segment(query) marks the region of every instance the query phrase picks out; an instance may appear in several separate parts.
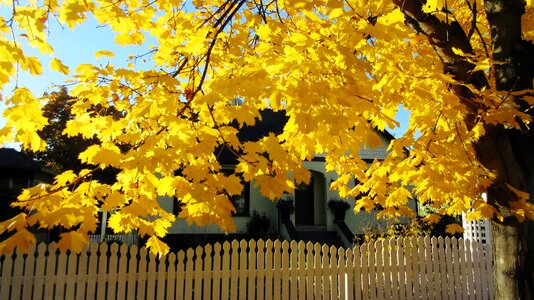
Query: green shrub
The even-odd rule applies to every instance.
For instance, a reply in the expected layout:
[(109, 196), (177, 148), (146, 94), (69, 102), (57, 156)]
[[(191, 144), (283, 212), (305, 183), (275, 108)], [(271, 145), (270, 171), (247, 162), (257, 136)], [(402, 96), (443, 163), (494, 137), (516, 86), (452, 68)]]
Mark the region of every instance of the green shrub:
[(250, 237), (254, 239), (267, 239), (273, 237), (273, 234), (271, 230), (271, 223), (269, 219), (265, 214), (260, 214), (254, 210), (247, 224), (247, 232)]

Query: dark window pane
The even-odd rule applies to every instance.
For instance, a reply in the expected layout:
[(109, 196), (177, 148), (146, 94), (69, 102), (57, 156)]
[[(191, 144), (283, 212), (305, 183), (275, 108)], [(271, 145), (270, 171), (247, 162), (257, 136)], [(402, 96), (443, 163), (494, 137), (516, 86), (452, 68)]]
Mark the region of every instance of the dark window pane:
[(184, 205), (180, 200), (175, 197), (173, 197), (173, 213), (174, 215), (178, 215), (182, 210), (182, 206)]
[(241, 195), (238, 195), (230, 197), (230, 200), (234, 206), (236, 210), (235, 216), (248, 216), (250, 215), (249, 211), (250, 201), (250, 183), (248, 182), (243, 182), (244, 187)]

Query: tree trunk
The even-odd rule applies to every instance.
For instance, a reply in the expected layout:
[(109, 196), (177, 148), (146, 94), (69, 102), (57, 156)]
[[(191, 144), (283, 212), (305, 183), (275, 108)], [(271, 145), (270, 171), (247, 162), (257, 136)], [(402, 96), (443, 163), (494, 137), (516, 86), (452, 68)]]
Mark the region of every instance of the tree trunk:
[[(496, 89), (503, 91), (517, 91), (533, 88), (534, 66), (534, 47), (531, 43), (522, 39), (521, 18), (525, 11), (525, 0), (486, 0), (484, 4), (487, 18), (490, 26), (492, 42), (492, 59), (503, 63), (494, 65)], [(490, 202), (500, 208), (505, 213), (518, 198), (505, 185), (510, 185), (520, 190), (530, 193), (529, 203), (533, 203), (534, 187), (534, 133), (526, 124), (521, 130), (499, 128), (493, 132), (498, 149), (478, 147), (479, 159), (484, 165), (497, 172), (497, 179), (488, 192), (488, 198)], [(521, 224), (513, 214), (505, 217), (504, 221), (493, 220), (491, 228), (494, 245), (494, 286), (496, 299), (533, 299), (534, 264), (531, 259), (534, 255), (534, 243), (532, 236), (534, 227), (531, 220)], [(511, 99), (525, 111), (529, 111), (528, 105), (520, 99)]]
[(532, 242), (526, 241), (529, 235), (526, 231), (529, 226), (525, 223), (520, 223), (514, 218), (504, 222), (492, 222), (491, 229), (492, 233), (494, 257), (494, 291), (495, 299), (533, 299), (533, 290), (532, 263), (528, 260), (532, 253)]
[(534, 277), (534, 261), (527, 258), (534, 257), (534, 227), (532, 221), (519, 222), (517, 218), (509, 208), (518, 200), (516, 195), (510, 190), (509, 185), (530, 193), (530, 203), (534, 194), (534, 141), (532, 133), (517, 130), (505, 129), (503, 125), (498, 126), (486, 126), (486, 136), (479, 141), (476, 146), (478, 159), (488, 168), (497, 172), (497, 177), (493, 185), (488, 188), (488, 202), (498, 207), (504, 218), (502, 222), (496, 219), (492, 220), (491, 230), (493, 245), (495, 299), (533, 299)]
[[(534, 187), (534, 133), (532, 125), (523, 124), (522, 130), (508, 129), (503, 125), (485, 125), (486, 136), (476, 143), (477, 158), (487, 168), (494, 171), (497, 175), (495, 182), (487, 191), (489, 202), (497, 207), (504, 217), (503, 221), (493, 220), (491, 228), (493, 242), (495, 299), (534, 299), (534, 226), (532, 221), (520, 223), (510, 209), (517, 202), (518, 198), (510, 187), (530, 193), (529, 203), (533, 203)], [(525, 11), (525, 0), (486, 0), (484, 9), (491, 29), (492, 60), (502, 63), (494, 65), (496, 89), (503, 91), (515, 91), (532, 89), (534, 73), (534, 47), (531, 42), (522, 39), (521, 18)], [(452, 74), (456, 80), (470, 84), (479, 89), (490, 87), (483, 72), (472, 72), (474, 66), (452, 51), (453, 46), (460, 49), (465, 53), (473, 53), (469, 39), (459, 24), (454, 21), (447, 23), (441, 22), (435, 15), (424, 13), (421, 8), (426, 1), (416, 0), (392, 0), (405, 13), (407, 21), (416, 31), (427, 36), (443, 63), (445, 73)], [(459, 85), (453, 89), (470, 114), (465, 121), (468, 128), (472, 128), (479, 113), (489, 108), (472, 101), (473, 95), (466, 89)], [(534, 111), (520, 99), (509, 99), (520, 106), (522, 110), (534, 117)]]

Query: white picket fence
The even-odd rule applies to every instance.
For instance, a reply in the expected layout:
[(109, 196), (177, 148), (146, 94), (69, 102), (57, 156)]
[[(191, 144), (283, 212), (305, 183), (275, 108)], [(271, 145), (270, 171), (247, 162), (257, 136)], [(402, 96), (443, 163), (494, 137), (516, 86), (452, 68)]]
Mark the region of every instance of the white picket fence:
[(245, 241), (211, 245), (174, 253), (158, 258), (148, 254), (145, 248), (100, 244), (92, 244), (88, 250), (79, 255), (71, 255), (54, 250), (56, 246), (41, 244), (29, 254), (4, 255), (0, 257), (0, 299), (352, 299), (493, 299), (493, 288), (491, 255), (485, 245), (461, 239), (425, 238), (402, 238), (366, 244), (348, 250), (302, 242)]

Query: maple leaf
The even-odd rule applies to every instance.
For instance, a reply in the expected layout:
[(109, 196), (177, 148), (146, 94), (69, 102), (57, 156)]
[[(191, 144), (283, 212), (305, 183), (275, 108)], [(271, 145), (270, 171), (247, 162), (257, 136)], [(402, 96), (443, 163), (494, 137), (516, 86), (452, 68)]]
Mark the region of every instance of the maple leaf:
[(464, 231), (463, 227), (460, 225), (455, 223), (453, 224), (448, 224), (446, 227), (445, 231), (447, 234), (454, 235), (458, 233), (463, 233)]
[(71, 231), (69, 232), (61, 233), (59, 242), (57, 243), (57, 247), (63, 251), (70, 250), (78, 254), (88, 245), (89, 239), (87, 235), (76, 231)]
[(26, 223), (26, 214), (22, 213), (15, 216), (7, 220), (0, 222), (0, 234), (1, 234), (7, 231), (20, 230), (24, 228)]
[(428, 13), (434, 13), (442, 9), (445, 5), (445, 0), (427, 0), (425, 5), (423, 7), (423, 12)]
[(6, 254), (13, 252), (16, 246), (20, 253), (27, 253), (31, 245), (35, 243), (36, 240), (33, 234), (29, 232), (26, 228), (22, 228), (17, 230), (14, 234), (0, 243), (0, 253)]
[(441, 215), (433, 213), (424, 217), (423, 219), (426, 223), (431, 224), (436, 224), (440, 221), (441, 217)]
[(169, 251), (169, 246), (156, 237), (154, 236), (150, 236), (152, 237), (149, 237), (146, 243), (147, 247), (153, 255), (160, 257), (167, 254)]
[(62, 61), (56, 58), (53, 58), (50, 63), (50, 67), (51, 69), (59, 72), (65, 75), (68, 75), (69, 73), (69, 67), (63, 64)]
[(43, 69), (40, 60), (36, 57), (26, 57), (26, 59), (23, 65), (21, 65), (33, 75), (38, 75), (42, 74)]
[(113, 57), (115, 56), (115, 53), (111, 51), (107, 50), (100, 50), (94, 53), (94, 54), (97, 59), (101, 58), (102, 56)]
[[(10, 244), (2, 249), (11, 249), (18, 244), (26, 250), (31, 241), (26, 225), (77, 227), (81, 235), (66, 235), (62, 245), (79, 250), (87, 232), (96, 229), (96, 212), (101, 208), (114, 211), (108, 223), (115, 232), (137, 230), (142, 235), (152, 236), (148, 244), (156, 254), (169, 251), (159, 237), (165, 235), (174, 218), (164, 212), (157, 196), (176, 196), (186, 204), (179, 216), (194, 225), (217, 224), (222, 232), (236, 230), (232, 215), (235, 210), (226, 194), (238, 194), (243, 187), (236, 176), (219, 176), (222, 164), (217, 150), (226, 147), (237, 157), (236, 172), (268, 198), (274, 199), (295, 189), (296, 184), (310, 181), (310, 169), (325, 175), (318, 188), (335, 179), (330, 192), (346, 198), (364, 192), (369, 194), (356, 202), (355, 210), (373, 210), (378, 203), (385, 208), (378, 216), (394, 217), (415, 215), (408, 205), (413, 198), (451, 216), (466, 211), (469, 218), (504, 218), (492, 205), (477, 203), (481, 191), (490, 189), (495, 182), (506, 184), (505, 171), (487, 167), (510, 164), (487, 162), (488, 152), (500, 149), (479, 146), (500, 127), (505, 134), (513, 127), (521, 137), (533, 120), (523, 106), (534, 103), (531, 88), (515, 91), (533, 83), (520, 81), (530, 76), (493, 80), (503, 62), (497, 62), (487, 48), (497, 49), (501, 46), (491, 33), (493, 18), (478, 13), (474, 21), (471, 2), (434, 0), (422, 1), (284, 1), (265, 3), (266, 14), (260, 15), (251, 1), (194, 1), (194, 5), (181, 8), (161, 2), (148, 6), (142, 1), (125, 1), (109, 5), (96, 1), (67, 0), (38, 2), (3, 1), (17, 7), (9, 10), (17, 36), (13, 38), (9, 26), (0, 27), (0, 99), (5, 102), (6, 124), (0, 130), (0, 142), (23, 142), (22, 148), (45, 150), (47, 145), (37, 134), (47, 122), (41, 111), (41, 98), (26, 88), (6, 89), (8, 82), (23, 86), (19, 69), (42, 80), (45, 57), (54, 54), (53, 27), (48, 26), (50, 15), (74, 30), (91, 15), (114, 33), (117, 45), (138, 45), (148, 68), (129, 61), (128, 68), (118, 67), (113, 62), (103, 65), (80, 64), (72, 76), (72, 116), (62, 134), (90, 139), (92, 145), (78, 159), (101, 168), (112, 166), (118, 170), (115, 183), (107, 186), (90, 178), (95, 171), (60, 174), (52, 185), (40, 185), (23, 191), (14, 206), (33, 212), (28, 216), (21, 215), (15, 224), (3, 223), (3, 228), (15, 228)], [(288, 118), (281, 132), (244, 141), (240, 134), (261, 121), (277, 127), (276, 120), (259, 120), (261, 109), (283, 110)], [(534, 218), (534, 210), (526, 193), (511, 188), (511, 201), (503, 200), (503, 206), (521, 220)], [(534, 9), (528, 0), (520, 20), (510, 20), (518, 26), (520, 42), (534, 38)], [(50, 69), (70, 74), (57, 52), (50, 62)], [(394, 141), (389, 141), (381, 131), (407, 123), (407, 129), (396, 132)], [(505, 65), (521, 74), (531, 74), (527, 63)], [(409, 111), (406, 122), (395, 121), (400, 105)], [(472, 67), (444, 69), (443, 62)], [(98, 51), (95, 57), (112, 56), (114, 51)], [(242, 106), (229, 106), (233, 99), (243, 99)], [(453, 24), (461, 34), (448, 35)], [(467, 36), (476, 20), (476, 34)], [(354, 176), (363, 181), (353, 188)], [(431, 223), (438, 220), (433, 214), (426, 219)], [(505, 61), (520, 61), (524, 57), (513, 57)], [(461, 231), (453, 226), (448, 228), (451, 233)], [(505, 81), (515, 86), (499, 87)], [(521, 55), (530, 56), (528, 46)]]
[(477, 206), (475, 211), (475, 215), (477, 219), (483, 218), (490, 219), (495, 215), (499, 214), (498, 213), (497, 209), (492, 205), (485, 203), (483, 203), (478, 206)]

